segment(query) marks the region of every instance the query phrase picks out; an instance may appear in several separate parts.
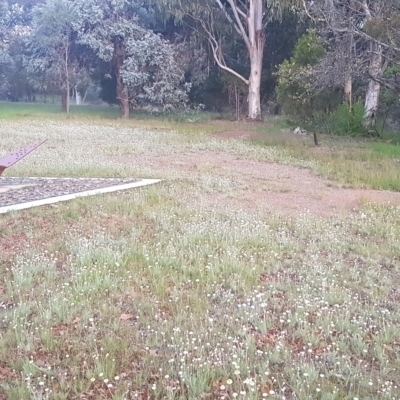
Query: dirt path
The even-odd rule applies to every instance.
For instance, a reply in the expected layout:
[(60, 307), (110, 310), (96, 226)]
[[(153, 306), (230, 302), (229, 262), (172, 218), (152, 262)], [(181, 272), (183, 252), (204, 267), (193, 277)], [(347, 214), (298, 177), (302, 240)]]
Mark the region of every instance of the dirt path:
[[(230, 153), (204, 152), (177, 155), (172, 159), (168, 157), (140, 156), (135, 156), (135, 162), (152, 169), (156, 175), (158, 171), (168, 172), (175, 176), (179, 176), (194, 179), (202, 179), (204, 174), (211, 173), (224, 179), (229, 179), (234, 187), (234, 191), (214, 190), (204, 193), (200, 199), (188, 193), (186, 200), (196, 202), (201, 201), (203, 206), (255, 209), (271, 208), (286, 214), (295, 214), (301, 212), (308, 212), (320, 216), (329, 216), (348, 213), (357, 209), (364, 203), (372, 202), (380, 204), (400, 205), (400, 193), (385, 191), (341, 188), (333, 182), (320, 178), (308, 170), (281, 164), (239, 159)], [(244, 138), (251, 138), (252, 132), (224, 132), (218, 136), (229, 138), (233, 137)]]

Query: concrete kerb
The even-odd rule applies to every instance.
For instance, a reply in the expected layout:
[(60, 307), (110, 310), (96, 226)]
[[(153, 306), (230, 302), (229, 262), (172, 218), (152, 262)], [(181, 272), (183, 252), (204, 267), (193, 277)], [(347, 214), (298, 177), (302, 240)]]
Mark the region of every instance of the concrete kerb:
[(59, 196), (28, 202), (6, 206), (0, 208), (0, 215), (12, 211), (16, 211), (35, 207), (44, 205), (48, 205), (60, 202), (71, 200), (78, 198), (91, 196), (99, 194), (111, 193), (113, 192), (136, 188), (142, 187), (158, 183), (162, 181), (162, 179), (142, 179), (138, 181), (125, 184), (96, 189), (81, 192), (65, 195)]

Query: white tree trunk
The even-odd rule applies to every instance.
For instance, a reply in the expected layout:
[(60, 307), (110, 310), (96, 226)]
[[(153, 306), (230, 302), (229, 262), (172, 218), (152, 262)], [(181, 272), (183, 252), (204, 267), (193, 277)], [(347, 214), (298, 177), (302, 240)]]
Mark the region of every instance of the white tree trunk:
[(345, 77), (344, 88), (344, 100), (351, 110), (353, 101), (352, 95), (353, 75), (352, 71), (354, 59), (353, 52), (354, 40), (352, 32), (347, 38), (348, 43), (346, 43), (347, 47), (346, 64), (347, 69)]
[(262, 0), (251, 0), (247, 19), (248, 23), (249, 50), (250, 64), (249, 88), (248, 103), (249, 108), (248, 111), (248, 117), (251, 119), (260, 119), (261, 117), (260, 91), (263, 56), (265, 44), (265, 37), (263, 31), (263, 4)]
[(364, 123), (365, 127), (370, 128), (374, 127), (376, 123), (376, 114), (378, 109), (379, 103), (379, 97), (381, 85), (377, 82), (372, 79), (369, 82), (366, 95), (365, 102), (365, 106)]
[(261, 117), (260, 91), (261, 81), (262, 62), (263, 56), (263, 45), (261, 48), (257, 47), (255, 48), (250, 60), (251, 62), (251, 70), (249, 80), (248, 108), (248, 118), (253, 119), (260, 119)]
[(66, 113), (69, 114), (70, 110), (70, 91), (69, 70), (69, 51), (70, 49), (69, 36), (68, 34), (66, 38), (65, 55), (65, 70), (66, 90), (66, 100), (65, 98), (66, 104), (65, 103), (66, 108)]
[(82, 98), (81, 93), (77, 90), (79, 89), (75, 88), (75, 99), (76, 105), (81, 105), (82, 103)]
[(253, 119), (259, 119), (261, 115), (260, 95), (261, 77), (265, 38), (263, 31), (263, 19), (264, 13), (263, 0), (247, 0), (248, 8), (242, 9), (243, 3), (241, 4), (235, 0), (226, 0), (230, 7), (233, 13), (233, 19), (229, 15), (222, 0), (215, 0), (231, 24), (244, 41), (247, 49), (250, 62), (250, 75), (248, 80), (237, 72), (227, 66), (225, 62), (220, 44), (212, 28), (207, 27), (206, 23), (202, 23), (204, 29), (208, 35), (210, 43), (213, 49), (214, 58), (219, 67), (235, 76), (244, 82), (249, 87), (248, 98), (248, 118)]
[(82, 103), (85, 103), (86, 97), (88, 93), (88, 89), (86, 89), (82, 100)]
[(345, 80), (344, 89), (344, 100), (348, 105), (350, 109), (352, 106), (352, 77), (350, 73), (346, 78)]
[(70, 87), (69, 78), (67, 78), (67, 82), (66, 83), (67, 88), (66, 92), (67, 90), (66, 103), (66, 111), (68, 115), (70, 111)]
[(382, 46), (372, 42), (370, 44), (371, 53), (370, 54), (370, 66), (369, 71), (371, 78), (368, 85), (365, 100), (365, 105), (364, 124), (366, 128), (370, 128), (374, 127), (376, 123), (376, 119), (379, 103), (379, 99), (381, 84), (372, 78), (374, 77), (378, 78), (383, 74), (382, 67), (382, 63), (383, 59), (382, 52)]

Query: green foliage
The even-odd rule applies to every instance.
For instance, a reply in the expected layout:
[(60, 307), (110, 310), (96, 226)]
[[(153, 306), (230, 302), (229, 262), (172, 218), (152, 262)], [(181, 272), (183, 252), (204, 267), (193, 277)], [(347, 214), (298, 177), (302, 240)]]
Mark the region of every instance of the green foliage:
[(396, 64), (391, 64), (386, 70), (383, 77), (390, 85), (394, 89), (392, 90), (387, 87), (383, 86), (381, 91), (380, 98), (380, 113), (385, 123), (387, 118), (389, 117), (393, 120), (399, 120), (400, 116), (400, 111), (398, 106), (400, 99), (400, 65)]
[(336, 134), (340, 135), (351, 136), (364, 136), (366, 132), (363, 124), (365, 111), (363, 104), (357, 102), (349, 109), (348, 105), (344, 104), (338, 107), (336, 111), (332, 115), (336, 123)]
[(291, 61), (297, 65), (302, 66), (314, 65), (324, 56), (325, 52), (320, 39), (317, 34), (313, 31), (309, 31), (299, 39), (294, 49), (294, 53)]
[[(187, 99), (187, 92), (189, 85), (184, 85), (184, 72), (176, 53), (176, 49), (172, 44), (150, 30), (145, 28), (136, 15), (137, 4), (126, 0), (106, 1), (99, 5), (97, 0), (75, 1), (75, 7), (78, 13), (83, 16), (83, 24), (78, 37), (79, 43), (88, 47), (102, 63), (111, 64), (111, 71), (104, 75), (114, 87), (120, 83), (128, 93), (130, 104), (134, 107), (154, 107), (165, 111), (185, 106)], [(112, 102), (120, 96), (120, 92), (115, 93), (108, 85), (103, 85), (103, 97)]]
[(277, 73), (277, 67), (285, 60), (290, 58), (293, 53), (294, 47), (299, 39), (306, 31), (308, 21), (302, 20), (298, 14), (293, 12), (284, 12), (281, 19), (272, 21), (268, 23), (265, 29), (265, 34), (267, 38), (267, 47), (265, 52), (264, 50), (263, 66), (261, 88), (262, 98), (269, 99), (275, 98), (275, 90), (278, 78)]
[(363, 124), (365, 110), (363, 104), (357, 102), (349, 109), (348, 104), (342, 104), (334, 111), (328, 114), (323, 112), (317, 113), (308, 121), (308, 128), (322, 133), (353, 137), (360, 137), (367, 136), (368, 133)]
[(9, 46), (8, 51), (9, 57), (8, 62), (0, 66), (3, 80), (0, 91), (0, 96), (4, 99), (15, 101), (27, 100), (32, 101), (34, 97), (34, 93), (32, 85), (29, 83), (26, 69), (23, 62), (23, 44), (21, 38), (15, 37)]
[(314, 31), (310, 31), (299, 39), (295, 47), (292, 58), (283, 62), (280, 66), (278, 72), (277, 100), (287, 114), (292, 114), (298, 116), (310, 116), (313, 111), (325, 109), (327, 105), (325, 100), (323, 101), (326, 94), (322, 92), (318, 94), (315, 93), (315, 89), (313, 85), (312, 66), (320, 59), (324, 56), (325, 52), (320, 39)]
[(227, 99), (225, 85), (217, 71), (213, 71), (204, 81), (192, 86), (191, 90), (189, 94), (190, 100), (195, 103), (205, 104), (207, 110), (221, 112), (227, 104)]
[(73, 28), (80, 16), (73, 12), (69, 0), (48, 0), (41, 4), (40, 3), (33, 9), (32, 31), (31, 35), (27, 36), (25, 42), (25, 66), (27, 70), (30, 82), (34, 86), (36, 90), (48, 90), (52, 87), (56, 87), (63, 92), (67, 91), (74, 80), (74, 76), (79, 68), (77, 61), (73, 55), (74, 32)]

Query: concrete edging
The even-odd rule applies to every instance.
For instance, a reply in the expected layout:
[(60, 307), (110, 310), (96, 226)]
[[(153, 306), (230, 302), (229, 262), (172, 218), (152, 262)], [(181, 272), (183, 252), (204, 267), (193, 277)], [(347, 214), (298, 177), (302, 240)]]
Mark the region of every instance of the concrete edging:
[(0, 215), (11, 211), (16, 211), (44, 205), (47, 205), (65, 201), (71, 200), (82, 197), (86, 197), (95, 195), (108, 193), (151, 185), (163, 181), (160, 179), (142, 179), (135, 182), (103, 188), (96, 189), (65, 195), (54, 197), (23, 203), (8, 206), (0, 207)]

